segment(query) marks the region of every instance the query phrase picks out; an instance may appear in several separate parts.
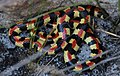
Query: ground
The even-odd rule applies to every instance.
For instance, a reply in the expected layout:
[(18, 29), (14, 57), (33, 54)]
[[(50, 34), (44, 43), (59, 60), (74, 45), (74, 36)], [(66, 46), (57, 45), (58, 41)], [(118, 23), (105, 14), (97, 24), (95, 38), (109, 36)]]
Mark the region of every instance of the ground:
[[(21, 48), (17, 47), (13, 44), (11, 42), (9, 39), (8, 34), (9, 27), (17, 21), (21, 21), (20, 20), (32, 18), (44, 12), (44, 11), (48, 11), (56, 8), (61, 7), (72, 5), (74, 2), (82, 4), (87, 4), (96, 5), (98, 4), (94, 1), (96, 0), (61, 0), (30, 0), (0, 0), (0, 76), (46, 76), (59, 76), (63, 75), (64, 76), (66, 75), (62, 70), (58, 70), (58, 68), (64, 68), (67, 66), (63, 64), (61, 58), (63, 55), (64, 54), (59, 54), (54, 58), (50, 56), (47, 56), (45, 57), (37, 63), (36, 63), (38, 59), (37, 57), (40, 57), (43, 53), (31, 51), (28, 49)], [(66, 76), (120, 76), (120, 50), (119, 52), (120, 44), (120, 26), (119, 22), (120, 18), (118, 14), (118, 1), (116, 0), (99, 0), (100, 2), (101, 7), (105, 8), (106, 11), (110, 14), (111, 18), (109, 21), (108, 19), (104, 20), (96, 19), (98, 27), (96, 30), (96, 33), (103, 44), (102, 44), (108, 53), (106, 53), (106, 56), (104, 61), (92, 70), (93, 71), (83, 73), (77, 72), (78, 73), (74, 72), (69, 74)], [(80, 49), (83, 50), (78, 56), (82, 60), (86, 59), (89, 54), (89, 49), (86, 44), (85, 46), (84, 46)], [(48, 61), (51, 61), (51, 63), (48, 63)], [(47, 49), (47, 46), (46, 48), (43, 49)]]

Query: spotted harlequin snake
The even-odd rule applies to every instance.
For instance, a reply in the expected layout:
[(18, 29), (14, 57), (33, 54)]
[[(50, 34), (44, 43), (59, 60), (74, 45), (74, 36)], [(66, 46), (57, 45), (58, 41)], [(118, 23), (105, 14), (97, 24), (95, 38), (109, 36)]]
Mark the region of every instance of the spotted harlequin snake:
[[(31, 37), (29, 36), (34, 36), (34, 39), (32, 43), (32, 48), (34, 48), (36, 47), (38, 51), (39, 51), (47, 38), (47, 43), (45, 44), (50, 44), (51, 46), (48, 52), (46, 53), (49, 55), (58, 54), (56, 53), (63, 52), (64, 54), (64, 62), (69, 66), (70, 66), (79, 62), (79, 60), (76, 54), (78, 51), (80, 47), (83, 42), (87, 44), (90, 48), (91, 52), (90, 57), (93, 57), (97, 55), (102, 53), (103, 51), (101, 44), (98, 38), (94, 35), (94, 31), (93, 29), (95, 25), (94, 17), (102, 18), (103, 19), (107, 17), (101, 11), (104, 10), (104, 9), (96, 7), (97, 6), (87, 5), (79, 5), (75, 7), (73, 6), (72, 6), (63, 10), (58, 11), (50, 13), (43, 15), (42, 16), (31, 20), (32, 21), (28, 21), (21, 23), (17, 23), (9, 29), (9, 37), (10, 39), (15, 45), (20, 47), (29, 48)], [(89, 60), (84, 63), (74, 67), (73, 71), (79, 71), (87, 67), (93, 66), (101, 60), (101, 57), (97, 57), (96, 59)], [(27, 33), (27, 35), (21, 35), (25, 33)], [(54, 29), (52, 32), (50, 31), (53, 29)]]

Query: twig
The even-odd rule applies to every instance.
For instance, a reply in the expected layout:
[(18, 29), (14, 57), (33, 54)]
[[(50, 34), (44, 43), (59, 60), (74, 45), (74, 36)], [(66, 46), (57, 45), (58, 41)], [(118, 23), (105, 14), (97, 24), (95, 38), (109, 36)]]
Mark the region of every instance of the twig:
[[(42, 55), (42, 53), (40, 52), (38, 52), (22, 60), (16, 64), (10, 67), (11, 68), (6, 68), (5, 70), (0, 73), (0, 76), (5, 76), (9, 75), (12, 71), (16, 70), (25, 65), (29, 63)], [(42, 50), (44, 50), (43, 48)]]
[(38, 75), (41, 74), (46, 68), (44, 67), (46, 67), (59, 55), (57, 54), (46, 64), (43, 68), (43, 69), (38, 72), (36, 76), (40, 76)]
[(120, 38), (120, 36), (110, 32), (106, 31), (102, 29), (97, 29), (95, 30), (100, 31), (113, 36), (116, 37)]

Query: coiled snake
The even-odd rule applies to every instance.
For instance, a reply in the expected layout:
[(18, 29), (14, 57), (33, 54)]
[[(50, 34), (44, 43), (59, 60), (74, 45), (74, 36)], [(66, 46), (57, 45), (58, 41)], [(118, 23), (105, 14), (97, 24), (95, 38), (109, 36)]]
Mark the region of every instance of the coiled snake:
[[(76, 54), (79, 49), (81, 45), (81, 43), (85, 42), (90, 48), (91, 52), (90, 57), (93, 57), (97, 55), (102, 53), (104, 51), (99, 40), (94, 34), (94, 30), (95, 24), (94, 17), (102, 18), (103, 19), (107, 17), (102, 13), (102, 11), (103, 9), (95, 6), (89, 5), (79, 5), (75, 7), (73, 6), (72, 6), (63, 10), (58, 11), (46, 14), (40, 17), (34, 19), (30, 21), (25, 22), (16, 24), (9, 29), (9, 37), (12, 42), (17, 46), (27, 48), (29, 48), (30, 42), (30, 36), (34, 36), (34, 39), (32, 43), (32, 48), (34, 48), (36, 47), (38, 51), (39, 51), (47, 38), (47, 43), (45, 44), (51, 44), (51, 46), (47, 54), (50, 55), (56, 54), (60, 52), (64, 52), (64, 62), (69, 66), (70, 66), (79, 62), (79, 60), (76, 56)], [(101, 57), (97, 57), (96, 59), (92, 58), (94, 59), (84, 62), (86, 63), (80, 64), (72, 69), (75, 71), (79, 71), (87, 67), (89, 67), (96, 64), (97, 63), (101, 60)], [(25, 36), (21, 34), (26, 33), (28, 34)], [(53, 29), (54, 29), (52, 32), (50, 31)]]

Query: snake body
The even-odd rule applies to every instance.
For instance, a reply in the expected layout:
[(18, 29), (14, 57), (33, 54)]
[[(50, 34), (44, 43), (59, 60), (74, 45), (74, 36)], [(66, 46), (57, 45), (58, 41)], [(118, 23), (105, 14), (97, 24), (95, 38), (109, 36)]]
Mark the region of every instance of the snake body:
[[(99, 54), (100, 54), (104, 51), (102, 48), (101, 43), (97, 37), (95, 36), (94, 31), (95, 24), (94, 17), (102, 18), (103, 19), (107, 17), (101, 11), (105, 9), (90, 5), (79, 5), (75, 7), (73, 6), (72, 6), (63, 10), (58, 11), (46, 14), (38, 18), (32, 19), (31, 21), (27, 21), (22, 23), (18, 23), (13, 26), (9, 29), (9, 37), (12, 42), (17, 46), (27, 48), (29, 48), (31, 37), (32, 36), (34, 36), (34, 39), (32, 43), (32, 48), (34, 48), (36, 47), (38, 51), (42, 48), (43, 45), (47, 38), (47, 43), (45, 44), (50, 44), (51, 46), (47, 54), (49, 55), (53, 55), (58, 53), (60, 52), (64, 52), (64, 62), (69, 66), (70, 66), (79, 62), (79, 60), (76, 54), (79, 50), (80, 47), (83, 42), (87, 44), (90, 48), (91, 52), (90, 57), (94, 57)], [(80, 64), (74, 67), (73, 71), (79, 71), (83, 69), (94, 65), (100, 61), (101, 59), (101, 57), (97, 57), (97, 58), (90, 60), (89, 60), (82, 64)], [(21, 35), (25, 33), (27, 33), (27, 35), (25, 36)]]

